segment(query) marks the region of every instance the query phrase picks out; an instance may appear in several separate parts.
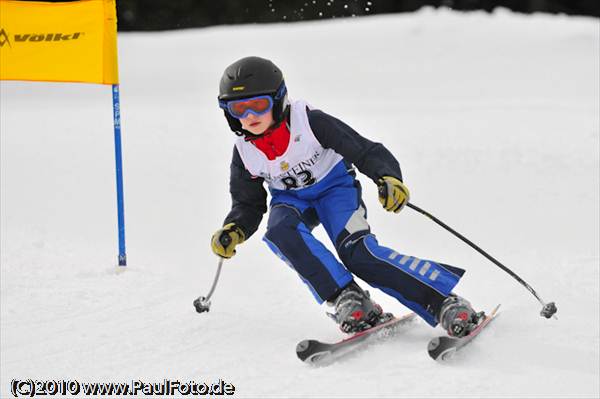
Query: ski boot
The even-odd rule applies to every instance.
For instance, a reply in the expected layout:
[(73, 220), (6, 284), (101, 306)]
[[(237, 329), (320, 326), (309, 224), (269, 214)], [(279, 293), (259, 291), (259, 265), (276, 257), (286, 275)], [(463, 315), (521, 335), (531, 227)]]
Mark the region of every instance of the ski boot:
[(371, 300), (368, 291), (364, 291), (353, 281), (346, 287), (333, 299), (326, 302), (335, 308), (335, 313), (327, 313), (339, 326), (344, 333), (356, 333), (367, 329), (389, 320), (394, 316), (390, 313), (384, 313), (381, 306)]
[(477, 327), (480, 322), (485, 318), (485, 312), (475, 312), (471, 305), (466, 299), (451, 293), (442, 304), (439, 312), (438, 321), (447, 332), (449, 336), (458, 338), (466, 336)]

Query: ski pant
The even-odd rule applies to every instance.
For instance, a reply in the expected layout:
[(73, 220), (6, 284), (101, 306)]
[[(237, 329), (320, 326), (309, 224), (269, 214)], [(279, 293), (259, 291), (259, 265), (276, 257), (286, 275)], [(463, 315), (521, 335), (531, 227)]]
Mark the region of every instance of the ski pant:
[[(450, 293), (464, 273), (463, 269), (402, 254), (379, 244), (375, 236), (371, 231), (366, 219), (366, 208), (362, 202), (360, 184), (346, 168), (344, 162), (340, 162), (325, 178), (316, 184), (300, 190), (271, 190), (272, 197), (266, 235), (263, 239), (274, 253), (295, 270), (310, 289), (319, 303), (332, 299), (357, 276), (370, 285), (392, 296), (433, 326), (437, 324), (436, 316), (443, 301)], [(340, 261), (318, 240), (313, 236), (312, 231), (319, 223), (323, 225), (338, 254)]]

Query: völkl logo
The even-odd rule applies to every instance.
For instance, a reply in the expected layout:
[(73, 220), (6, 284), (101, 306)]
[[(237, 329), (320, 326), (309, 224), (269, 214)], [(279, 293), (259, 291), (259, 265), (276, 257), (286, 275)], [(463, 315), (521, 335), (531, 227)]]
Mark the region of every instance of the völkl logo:
[[(75, 32), (73, 33), (33, 33), (15, 34), (13, 37), (13, 43), (30, 42), (58, 42), (71, 41), (79, 39), (86, 33), (84, 32)], [(10, 37), (4, 29), (0, 29), (0, 48), (7, 44), (12, 48), (11, 39)]]

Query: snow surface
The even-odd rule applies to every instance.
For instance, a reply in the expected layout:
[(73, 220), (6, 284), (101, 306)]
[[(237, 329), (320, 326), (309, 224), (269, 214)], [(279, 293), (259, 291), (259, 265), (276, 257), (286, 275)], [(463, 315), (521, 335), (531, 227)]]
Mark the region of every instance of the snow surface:
[[(427, 9), (411, 14), (289, 24), (231, 26), (163, 33), (119, 34), (128, 261), (127, 271), (117, 273), (116, 205), (110, 88), (97, 85), (1, 82), (1, 397), (8, 397), (12, 378), (63, 379), (124, 382), (135, 378), (155, 383), (165, 378), (211, 382), (221, 378), (235, 385), (238, 397), (599, 397), (599, 246), (599, 24), (597, 19), (546, 15), (523, 16), (500, 10), (491, 15)], [(432, 212), (515, 270), (547, 300), (557, 301), (558, 321), (539, 318), (540, 305), (521, 285), (462, 243), (424, 217), (408, 209), (397, 215), (385, 213), (379, 206), (373, 183), (361, 176), (372, 229), (382, 243), (404, 253), (463, 266), (469, 270), (457, 291), (483, 310), (502, 302), (502, 313), (493, 327), (448, 366), (435, 363), (426, 355), (427, 340), (443, 332), (422, 322), (402, 335), (325, 368), (310, 368), (295, 358), (295, 343), (306, 338), (337, 339), (341, 335), (294, 273), (260, 241), (265, 223), (224, 267), (210, 313), (196, 314), (191, 301), (208, 291), (218, 264), (208, 242), (229, 209), (228, 168), (234, 139), (216, 103), (218, 81), (225, 66), (248, 54), (271, 58), (284, 70), (291, 97), (305, 99), (343, 120), (368, 137), (385, 143), (400, 161), (414, 203)], [(408, 310), (380, 292), (372, 294), (389, 311), (403, 314)]]

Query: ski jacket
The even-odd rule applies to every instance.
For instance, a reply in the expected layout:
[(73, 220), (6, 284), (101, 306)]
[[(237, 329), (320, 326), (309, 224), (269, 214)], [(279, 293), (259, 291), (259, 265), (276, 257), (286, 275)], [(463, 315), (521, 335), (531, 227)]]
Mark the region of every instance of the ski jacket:
[[(234, 222), (243, 230), (247, 239), (256, 231), (267, 208), (267, 194), (263, 185), (266, 181), (270, 189), (300, 190), (321, 180), (340, 162), (345, 162), (350, 173), (354, 174), (352, 165), (376, 183), (383, 176), (392, 176), (402, 180), (401, 170), (398, 161), (382, 144), (373, 142), (363, 137), (343, 122), (317, 109), (312, 109), (305, 101), (293, 101), (291, 105), (288, 117), (282, 126), (278, 126), (275, 131), (267, 132), (265, 137), (258, 136), (256, 140), (240, 138), (236, 141), (230, 166), (230, 192), (232, 200), (232, 207), (223, 224)], [(287, 138), (288, 143), (281, 143), (281, 137)], [(267, 144), (273, 147), (268, 150)]]

